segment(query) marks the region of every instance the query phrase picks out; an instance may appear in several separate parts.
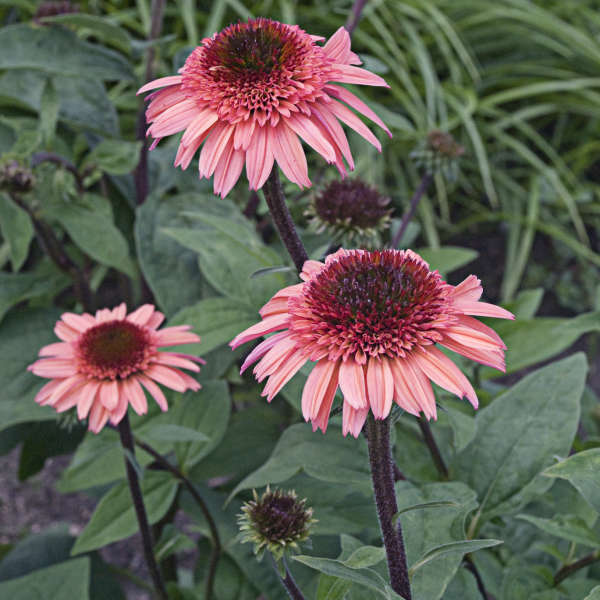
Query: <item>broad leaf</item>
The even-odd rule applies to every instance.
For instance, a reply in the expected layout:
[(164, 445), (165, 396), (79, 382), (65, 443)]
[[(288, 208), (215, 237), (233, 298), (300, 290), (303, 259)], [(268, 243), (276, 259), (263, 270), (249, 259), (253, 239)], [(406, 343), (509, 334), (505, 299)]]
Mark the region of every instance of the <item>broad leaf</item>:
[[(600, 465), (600, 447), (577, 453), (562, 461), (546, 469), (543, 473), (546, 477), (553, 478), (560, 478), (568, 480), (596, 510), (600, 513), (600, 480), (598, 476)], [(556, 454), (565, 454), (566, 452)]]
[(600, 538), (586, 523), (582, 518), (575, 515), (557, 515), (551, 519), (542, 518), (531, 515), (522, 514), (517, 516), (517, 518), (527, 521), (546, 533), (569, 541), (578, 544), (595, 548), (600, 547)]
[[(126, 482), (117, 483), (100, 501), (90, 520), (78, 538), (72, 550), (72, 556), (99, 548), (111, 543), (132, 536), (138, 529), (138, 524), (132, 502), (129, 488)], [(145, 506), (150, 524), (154, 524), (161, 519), (171, 506), (178, 488), (178, 483), (170, 473), (158, 471), (149, 471), (144, 474), (141, 485)]]
[(446, 246), (438, 248), (422, 248), (415, 250), (430, 266), (431, 270), (439, 270), (442, 274), (446, 274), (455, 270), (475, 260), (478, 256), (478, 252), (472, 249), (452, 246)]
[(0, 193), (0, 232), (2, 236), (8, 243), (10, 252), (12, 269), (14, 272), (19, 271), (26, 259), (29, 252), (29, 248), (34, 232), (30, 217), (25, 211), (14, 203), (6, 194)]
[(63, 600), (71, 600), (75, 597), (79, 600), (89, 600), (90, 559), (86, 557), (82, 557), (35, 571), (18, 578), (0, 583), (0, 597), (12, 600)]
[(478, 492), (481, 505), (479, 511), (487, 518), (516, 510), (550, 485), (537, 475), (552, 462), (554, 454), (563, 455), (568, 452), (576, 431), (580, 410), (579, 402), (583, 389), (587, 367), (585, 358), (581, 353), (542, 368), (529, 375), (493, 401), (491, 405), (479, 411), (476, 417), (477, 433), (470, 445), (459, 455), (457, 465), (460, 478)]

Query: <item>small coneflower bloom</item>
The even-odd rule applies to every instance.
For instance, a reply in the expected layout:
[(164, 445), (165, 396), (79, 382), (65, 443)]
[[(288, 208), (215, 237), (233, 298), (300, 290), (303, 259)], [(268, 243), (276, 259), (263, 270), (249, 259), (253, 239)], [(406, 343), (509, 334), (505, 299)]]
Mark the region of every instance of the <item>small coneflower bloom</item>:
[(189, 331), (190, 327), (186, 325), (158, 329), (165, 316), (148, 303), (128, 315), (124, 303), (115, 308), (98, 310), (95, 315), (64, 313), (53, 330), (61, 341), (43, 347), (39, 353), (40, 358), (27, 368), (34, 374), (52, 380), (41, 388), (34, 399), (38, 404), (51, 406), (60, 413), (76, 406), (79, 419), (89, 418), (89, 429), (97, 434), (109, 420), (114, 426), (122, 420), (130, 404), (137, 414), (145, 414), (148, 408), (144, 388), (152, 396), (163, 411), (168, 410), (167, 401), (158, 383), (177, 391), (197, 390), (202, 386), (181, 368), (196, 372), (200, 370), (198, 363), (204, 363), (203, 359), (187, 354), (159, 351), (163, 347), (200, 342), (200, 337)]
[(380, 235), (389, 225), (391, 211), (389, 207), (391, 199), (383, 195), (374, 187), (357, 178), (349, 178), (342, 181), (332, 181), (315, 197), (307, 211), (312, 228), (319, 233), (327, 232), (333, 241), (339, 241), (342, 246), (375, 247), (379, 246), (381, 239)]
[(340, 121), (356, 131), (380, 150), (380, 142), (351, 108), (362, 114), (391, 134), (379, 117), (363, 102), (339, 83), (388, 87), (383, 78), (356, 66), (362, 63), (350, 49), (350, 36), (342, 27), (322, 46), (317, 44), (325, 38), (310, 35), (298, 27), (263, 18), (231, 25), (201, 43), (189, 56), (177, 75), (157, 79), (141, 87), (138, 93), (163, 88), (147, 96), (150, 101), (146, 114), (149, 125), (147, 133), (155, 139), (152, 148), (164, 137), (183, 131), (174, 165), (186, 169), (202, 144), (199, 162), (199, 177), (214, 178), (214, 192), (224, 197), (236, 183), (245, 165), (250, 188), (255, 190), (262, 187), (276, 162), (288, 178), (302, 188), (311, 185), (301, 139), (338, 168), (343, 177), (347, 168), (354, 169), (354, 163), (348, 142)]
[(252, 350), (243, 364), (241, 371), (261, 358), (253, 370), (258, 381), (269, 378), (262, 393), (269, 402), (300, 368), (308, 361), (316, 362), (305, 384), (302, 397), (302, 410), (305, 420), (325, 432), (335, 394), (339, 386), (343, 396), (343, 434), (358, 437), (370, 409), (376, 419), (384, 419), (389, 415), (393, 401), (415, 417), (422, 413), (428, 418), (436, 418), (436, 405), (431, 381), (460, 397), (466, 397), (476, 409), (479, 404), (474, 389), (459, 368), (439, 349), (439, 345), (478, 362), (504, 371), (504, 343), (494, 331), (472, 316), (481, 316), (513, 319), (513, 315), (501, 307), (479, 301), (483, 291), (479, 279), (472, 275), (456, 286), (449, 285), (418, 255), (410, 250), (386, 250), (374, 251), (341, 249), (322, 261), (306, 260), (301, 276), (303, 282), (280, 290), (261, 310), (262, 321), (242, 332), (230, 343), (233, 348), (267, 334), (272, 334)]

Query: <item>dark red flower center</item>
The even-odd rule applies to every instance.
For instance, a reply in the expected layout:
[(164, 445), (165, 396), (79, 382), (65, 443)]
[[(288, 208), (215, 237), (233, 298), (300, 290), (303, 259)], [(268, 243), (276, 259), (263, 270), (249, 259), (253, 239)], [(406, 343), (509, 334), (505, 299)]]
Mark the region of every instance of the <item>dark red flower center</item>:
[(94, 326), (83, 333), (78, 345), (78, 355), (80, 362), (80, 369), (90, 375), (101, 378), (108, 378), (125, 377), (131, 373), (143, 369), (146, 365), (147, 359), (153, 347), (146, 330), (126, 320), (114, 320)]
[(315, 199), (315, 211), (322, 220), (333, 225), (343, 223), (362, 229), (377, 227), (385, 216), (391, 212), (387, 209), (390, 199), (382, 195), (374, 188), (357, 179), (348, 179), (341, 181), (334, 181)]
[[(402, 356), (416, 344), (430, 344), (440, 340), (440, 335), (436, 330), (441, 324), (454, 319), (448, 298), (448, 287), (437, 272), (431, 272), (426, 264), (413, 254), (401, 251), (384, 250), (372, 252), (353, 251), (329, 262), (325, 268), (307, 283), (300, 303), (291, 306), (291, 329), (301, 334), (305, 343), (312, 337), (315, 345), (312, 350), (324, 347), (322, 340), (326, 340), (330, 358), (337, 359), (341, 355), (375, 355)], [(294, 320), (294, 313), (301, 318)]]

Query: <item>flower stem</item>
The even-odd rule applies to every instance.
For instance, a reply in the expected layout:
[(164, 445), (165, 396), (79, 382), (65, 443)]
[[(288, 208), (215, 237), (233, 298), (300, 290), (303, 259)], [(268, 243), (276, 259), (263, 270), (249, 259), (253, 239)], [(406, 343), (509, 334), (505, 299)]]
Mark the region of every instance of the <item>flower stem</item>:
[(64, 272), (72, 278), (75, 295), (86, 312), (92, 312), (93, 308), (93, 294), (90, 287), (84, 272), (70, 257), (67, 253), (63, 245), (54, 232), (51, 226), (37, 217), (34, 210), (16, 194), (11, 194), (11, 198), (17, 205), (28, 213), (34, 228), (39, 243), (44, 251), (59, 269)]
[(429, 450), (436, 468), (443, 479), (448, 479), (449, 475), (447, 467), (434, 437), (429, 423), (425, 417), (421, 416), (418, 419), (418, 423), (422, 433), (425, 442)]
[(360, 20), (363, 10), (368, 0), (355, 0), (354, 4), (345, 24), (345, 28), (351, 36)]
[(284, 557), (282, 557), (282, 561), (285, 573), (285, 577), (282, 577), (278, 565), (271, 554), (271, 560), (274, 568), (277, 574), (285, 588), (289, 596), (293, 600), (305, 600), (305, 598), (295, 581), (289, 569)]
[(274, 223), (279, 233), (280, 237), (299, 272), (301, 271), (304, 263), (308, 258), (307, 253), (299, 237), (292, 219), (286, 204), (284, 195), (277, 168), (274, 166), (270, 175), (263, 187), (264, 195)]
[(595, 551), (570, 564), (565, 565), (557, 571), (553, 578), (555, 586), (577, 571), (590, 565), (600, 560), (600, 551)]
[[(153, 550), (153, 541), (137, 473), (127, 456), (126, 455), (125, 460), (127, 477), (134, 507), (136, 514), (141, 535), (145, 558), (155, 589), (160, 600), (168, 600), (168, 596), (163, 579), (156, 561)], [(133, 437), (128, 416), (126, 413), (118, 426), (122, 446), (133, 456), (135, 451)]]
[(391, 248), (397, 248), (410, 222), (414, 216), (420, 200), (433, 180), (433, 176), (427, 172), (422, 178), (419, 185), (410, 201), (410, 205), (403, 217), (399, 227), (391, 242)]
[[(136, 204), (140, 205), (144, 203), (148, 195), (149, 190), (148, 159), (148, 145), (145, 134), (146, 126), (145, 108), (143, 106), (138, 116), (136, 138), (143, 143), (140, 155), (140, 159), (134, 173), (135, 186), (136, 190)], [(159, 37), (162, 29), (165, 0), (152, 0), (151, 7), (151, 24), (150, 31), (148, 35), (148, 41), (151, 42)], [(151, 81), (153, 75), (153, 66), (155, 55), (155, 46), (151, 43), (146, 52), (145, 77), (145, 82)]]
[(205, 600), (211, 600), (213, 596), (214, 581), (217, 567), (221, 552), (221, 545), (219, 533), (214, 520), (203, 498), (198, 492), (193, 484), (178, 468), (173, 465), (152, 447), (139, 439), (134, 439), (135, 444), (153, 457), (160, 466), (174, 475), (183, 483), (198, 505), (202, 512), (208, 524), (211, 534), (213, 547), (205, 587)]
[(402, 596), (406, 600), (412, 600), (407, 566), (406, 555), (400, 521), (398, 520), (397, 528), (394, 527), (393, 518), (398, 511), (394, 486), (393, 467), (390, 442), (390, 419), (376, 420), (370, 414), (366, 423), (367, 440), (372, 480), (379, 521), (386, 553), (391, 586), (393, 590)]

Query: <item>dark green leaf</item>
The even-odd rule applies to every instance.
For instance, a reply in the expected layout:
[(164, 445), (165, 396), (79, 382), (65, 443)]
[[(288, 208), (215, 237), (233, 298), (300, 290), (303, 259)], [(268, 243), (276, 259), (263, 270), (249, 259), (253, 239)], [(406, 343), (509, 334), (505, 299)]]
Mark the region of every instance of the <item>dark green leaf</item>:
[[(543, 473), (546, 477), (565, 479), (571, 483), (595, 509), (596, 511), (600, 512), (600, 480), (598, 476), (600, 465), (600, 447), (577, 453), (562, 461), (546, 469)], [(555, 453), (561, 455), (567, 454), (564, 451)]]
[(551, 519), (542, 518), (531, 515), (522, 514), (517, 516), (517, 518), (527, 521), (548, 534), (579, 544), (595, 548), (600, 546), (600, 538), (591, 530), (583, 519), (575, 515), (557, 515)]
[(185, 427), (180, 425), (168, 424), (162, 424), (153, 426), (145, 432), (146, 437), (155, 440), (173, 442), (179, 442), (183, 443), (190, 442), (206, 442), (210, 440), (208, 436), (189, 427)]
[(194, 350), (203, 355), (222, 345), (231, 341), (237, 334), (259, 321), (260, 315), (238, 300), (223, 297), (218, 298), (208, 298), (201, 300), (195, 304), (184, 308), (175, 314), (169, 323), (170, 325), (187, 324), (201, 337), (201, 343), (195, 346)]
[(35, 28), (25, 24), (7, 25), (0, 32), (0, 45), (3, 49), (0, 59), (0, 69), (37, 69), (45, 73), (106, 80), (133, 80), (133, 72), (128, 62), (116, 52), (81, 40), (72, 32), (62, 28), (54, 27)]
[(122, 140), (113, 140), (105, 139), (95, 146), (85, 159), (82, 165), (82, 170), (89, 169), (94, 167), (104, 172), (115, 175), (124, 175), (133, 171), (138, 164), (142, 143)]
[(10, 580), (0, 583), (0, 597), (12, 600), (63, 600), (71, 600), (75, 597), (79, 600), (89, 600), (90, 559), (86, 557), (82, 557), (32, 572), (17, 579)]
[(20, 270), (27, 257), (29, 252), (29, 248), (34, 232), (30, 217), (24, 210), (11, 201), (7, 195), (0, 193), (0, 231), (3, 237), (8, 243), (10, 252), (12, 269), (16, 272)]
[(472, 249), (449, 246), (445, 246), (440, 248), (422, 248), (415, 250), (423, 259), (429, 263), (432, 270), (436, 269), (445, 274), (453, 271), (471, 262), (477, 258), (478, 252)]
[[(89, 522), (78, 538), (72, 550), (72, 556), (96, 549), (111, 543), (132, 536), (138, 529), (138, 525), (131, 499), (131, 494), (126, 481), (114, 486), (100, 501)], [(149, 522), (153, 524), (160, 520), (171, 506), (177, 490), (178, 483), (170, 473), (148, 471), (141, 482), (141, 486)]]
[(27, 370), (27, 366), (35, 361), (41, 346), (57, 341), (52, 329), (61, 312), (54, 310), (35, 309), (14, 311), (0, 324), (0, 354), (4, 357), (0, 363), (0, 429), (23, 422), (56, 419), (56, 412), (49, 407), (41, 407), (32, 400), (42, 385), (47, 381), (33, 375)]
[(576, 431), (580, 410), (579, 404), (585, 381), (587, 366), (584, 355), (578, 354), (542, 368), (527, 376), (476, 415), (477, 433), (470, 445), (459, 455), (458, 470), (460, 477), (478, 492), (481, 503), (480, 511), (488, 517), (516, 510), (535, 495), (550, 487), (537, 475), (553, 460), (553, 456), (567, 454)]

